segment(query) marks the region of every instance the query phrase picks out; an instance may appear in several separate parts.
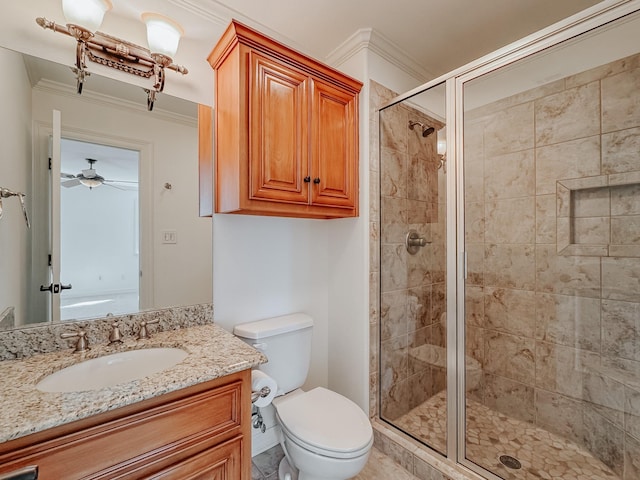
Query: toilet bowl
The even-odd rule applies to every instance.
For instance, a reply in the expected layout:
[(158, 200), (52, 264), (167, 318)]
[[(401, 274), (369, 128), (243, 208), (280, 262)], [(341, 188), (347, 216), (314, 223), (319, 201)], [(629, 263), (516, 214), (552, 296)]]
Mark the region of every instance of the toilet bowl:
[(269, 361), (259, 369), (274, 379), (278, 386), (278, 394), (272, 402), (276, 413), (276, 420), (280, 429), (279, 440), (285, 454), (279, 469), (279, 480), (345, 480), (355, 476), (365, 467), (373, 442), (373, 431), (368, 417), (357, 404), (337, 393), (320, 386), (306, 392), (300, 389), (306, 379), (310, 363), (312, 319), (306, 314), (293, 314), (237, 325), (234, 329), (234, 334), (266, 355)]
[(291, 480), (318, 480), (322, 479), (341, 480), (351, 478), (359, 473), (364, 467), (369, 456), (373, 441), (373, 432), (368, 418), (358, 406), (343, 396), (321, 387), (305, 392), (298, 390), (275, 400), (276, 418), (281, 428), (281, 444), (285, 453), (281, 469), (291, 474)]

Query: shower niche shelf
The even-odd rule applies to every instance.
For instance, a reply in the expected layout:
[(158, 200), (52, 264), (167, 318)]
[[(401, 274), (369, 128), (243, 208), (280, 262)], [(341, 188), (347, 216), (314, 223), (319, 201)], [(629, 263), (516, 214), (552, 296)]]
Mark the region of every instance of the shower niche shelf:
[(640, 171), (571, 179), (559, 180), (556, 185), (556, 201), (557, 251), (558, 255), (577, 256), (626, 257), (640, 257)]

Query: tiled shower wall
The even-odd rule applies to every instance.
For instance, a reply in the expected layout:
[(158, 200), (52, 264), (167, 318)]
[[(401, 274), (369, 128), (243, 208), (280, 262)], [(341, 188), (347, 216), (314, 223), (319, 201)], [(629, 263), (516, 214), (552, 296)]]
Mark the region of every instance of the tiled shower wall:
[[(444, 365), (438, 366), (421, 362), (412, 351), (422, 345), (431, 344), (445, 347), (445, 286), (444, 282), (445, 260), (444, 240), (445, 224), (444, 174), (438, 169), (439, 161), (436, 150), (437, 132), (423, 138), (421, 126), (409, 130), (409, 121), (417, 121), (439, 130), (444, 124), (415, 109), (403, 104), (387, 108), (380, 117), (380, 126), (372, 125), (380, 135), (380, 164), (374, 181), (379, 180), (379, 225), (374, 221), (372, 228), (381, 245), (372, 245), (372, 250), (380, 248), (379, 260), (381, 267), (380, 284), (380, 387), (384, 393), (381, 398), (380, 415), (387, 420), (396, 419), (446, 387)], [(405, 247), (405, 236), (410, 229), (414, 229), (430, 243), (411, 256)], [(393, 93), (376, 84), (371, 91), (380, 98), (390, 98)]]
[[(466, 230), (469, 274), (467, 281), (467, 353), (483, 364), (483, 382), (470, 395), (491, 408), (550, 430), (586, 447), (624, 479), (640, 479), (640, 258), (628, 256), (587, 256), (594, 245), (608, 253), (610, 243), (624, 243), (629, 252), (640, 244), (640, 187), (640, 176), (640, 54), (509, 97), (465, 114), (464, 147)], [(623, 190), (608, 187), (584, 188), (593, 177), (614, 181), (621, 174), (629, 180)], [(564, 184), (583, 185), (571, 195), (569, 210), (558, 193)], [(569, 218), (572, 226), (569, 240), (562, 224), (562, 217)], [(564, 250), (571, 241), (580, 247), (568, 253)]]

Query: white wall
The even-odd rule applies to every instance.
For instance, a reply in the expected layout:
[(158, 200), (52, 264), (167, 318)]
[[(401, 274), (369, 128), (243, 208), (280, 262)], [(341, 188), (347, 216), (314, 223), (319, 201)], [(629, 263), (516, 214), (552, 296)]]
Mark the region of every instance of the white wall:
[(327, 359), (328, 351), (328, 269), (329, 259), (327, 234), (330, 221), (221, 214), (215, 214), (213, 226), (213, 293), (215, 322), (231, 332), (237, 324), (295, 312), (307, 312), (314, 320), (314, 330), (311, 367), (305, 388), (328, 385)]
[[(214, 318), (216, 323), (229, 331), (238, 324), (294, 312), (308, 313), (314, 320), (310, 371), (303, 389), (329, 385), (328, 357), (329, 353), (329, 277), (330, 251), (328, 247), (330, 224), (337, 221), (217, 214), (213, 218), (213, 284)], [(265, 434), (256, 429), (252, 429), (252, 455), (258, 454), (277, 444), (278, 440), (273, 406), (261, 409), (267, 429)]]
[(404, 93), (426, 82), (425, 81), (414, 77), (389, 62), (375, 52), (368, 51), (368, 78), (400, 94)]
[(137, 215), (135, 206), (138, 195), (138, 191), (128, 190), (119, 190), (105, 185), (91, 189), (78, 185), (72, 188), (61, 188), (61, 280), (63, 284), (72, 283), (73, 289), (64, 293), (67, 298), (137, 292), (139, 281), (139, 255), (137, 246), (138, 236), (136, 232)]
[[(152, 244), (153, 281), (154, 287), (151, 306), (156, 308), (210, 302), (212, 285), (211, 219), (198, 217), (198, 180), (197, 127), (195, 121), (171, 121), (152, 112), (91, 99), (90, 95), (65, 94), (49, 90), (33, 89), (34, 121), (51, 124), (51, 110), (56, 109), (62, 111), (62, 128), (63, 136), (95, 137), (97, 143), (109, 143), (121, 146), (133, 144), (140, 145), (149, 155), (140, 159), (149, 164), (142, 167), (141, 182), (141, 196), (143, 192), (145, 169), (150, 167), (151, 173), (149, 196), (152, 212), (144, 211), (141, 204), (140, 216), (152, 225), (152, 239), (146, 245)], [(161, 244), (161, 233), (165, 230), (176, 230), (178, 244)], [(169, 190), (163, 187), (167, 182), (173, 187)]]
[(368, 411), (369, 386), (368, 375), (369, 330), (368, 309), (368, 238), (369, 212), (368, 165), (368, 105), (369, 89), (367, 80), (367, 49), (362, 49), (337, 68), (364, 82), (359, 99), (359, 151), (360, 155), (359, 182), (359, 217), (352, 219), (343, 219), (329, 222), (329, 354), (329, 388), (355, 401), (364, 411)]
[[(21, 55), (0, 48), (0, 63), (3, 67), (2, 84), (0, 91), (0, 104), (3, 112), (0, 122), (0, 186), (27, 194), (26, 202), (30, 205), (31, 193), (31, 92), (27, 75)], [(28, 286), (26, 275), (16, 277), (5, 272), (26, 272), (30, 270), (30, 237), (22, 212), (18, 197), (3, 198), (3, 216), (0, 220), (0, 283), (0, 315), (7, 307), (14, 306), (16, 319), (25, 318)]]

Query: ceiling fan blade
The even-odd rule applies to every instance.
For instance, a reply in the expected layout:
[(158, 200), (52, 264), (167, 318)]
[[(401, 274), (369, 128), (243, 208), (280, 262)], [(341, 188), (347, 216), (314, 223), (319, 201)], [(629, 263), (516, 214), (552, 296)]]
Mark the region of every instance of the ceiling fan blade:
[(120, 190), (132, 191), (136, 191), (138, 190), (138, 186), (137, 182), (132, 182), (110, 181), (104, 181), (103, 184)]
[(72, 179), (77, 177), (75, 175), (62, 172), (61, 173), (61, 178), (65, 178)]
[(71, 178), (73, 179), (63, 181), (61, 182), (61, 186), (68, 188), (76, 186), (81, 184), (79, 180), (76, 178)]
[(129, 184), (139, 185), (137, 181), (133, 181), (117, 180), (105, 179), (104, 182), (107, 183)]

